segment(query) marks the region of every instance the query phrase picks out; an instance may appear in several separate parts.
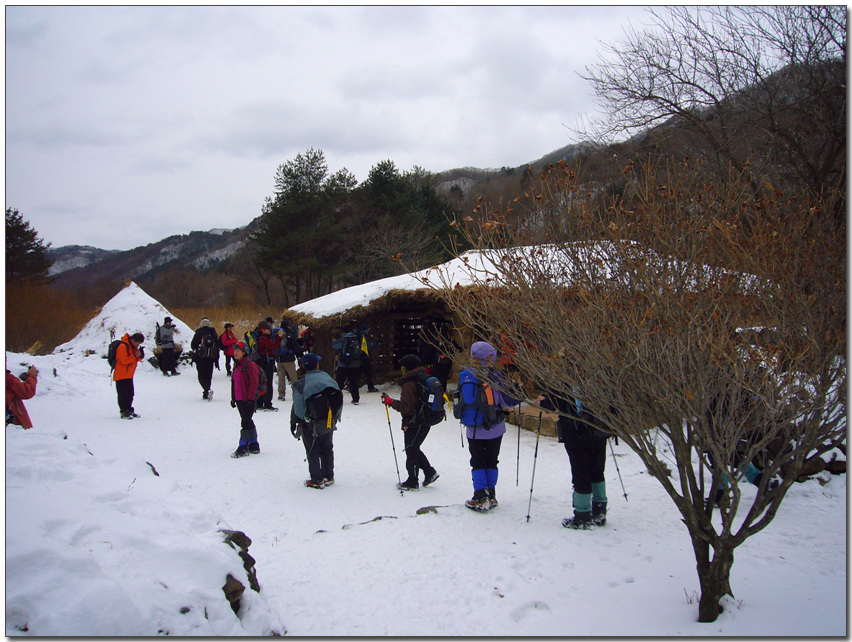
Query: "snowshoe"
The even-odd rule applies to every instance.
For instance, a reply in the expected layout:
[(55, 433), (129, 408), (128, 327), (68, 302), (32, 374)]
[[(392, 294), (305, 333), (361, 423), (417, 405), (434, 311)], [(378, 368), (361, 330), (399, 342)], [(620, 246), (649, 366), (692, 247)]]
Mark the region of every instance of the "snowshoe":
[(307, 487), (317, 489), (324, 489), (325, 485), (324, 481), (320, 480), (321, 481), (316, 481), (309, 479), (304, 481), (304, 485)]
[(324, 486), (329, 486), (334, 484), (334, 478), (328, 479), (330, 478), (324, 478), (323, 482), (324, 484)]
[(427, 474), (423, 484), (424, 487), (428, 486), (435, 482), (440, 476), (438, 472), (434, 470), (431, 474)]
[(245, 457), (249, 455), (248, 446), (242, 445), (237, 448), (237, 450), (232, 453), (231, 457), (236, 459), (237, 458)]
[(600, 502), (592, 501), (592, 514), (591, 521), (596, 526), (602, 526), (606, 524), (607, 502)]
[(249, 454), (259, 454), (260, 450), (259, 443), (255, 442), (248, 445), (248, 450)]

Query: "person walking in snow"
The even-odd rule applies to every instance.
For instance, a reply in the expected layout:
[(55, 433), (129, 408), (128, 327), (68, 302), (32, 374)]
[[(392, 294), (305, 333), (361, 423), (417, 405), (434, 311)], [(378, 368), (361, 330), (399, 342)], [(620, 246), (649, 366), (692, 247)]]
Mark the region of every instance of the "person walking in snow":
[(113, 372), (113, 380), (115, 384), (121, 419), (131, 419), (140, 417), (133, 408), (133, 403), (135, 392), (133, 379), (138, 363), (144, 359), (144, 349), (141, 345), (144, 341), (144, 334), (137, 332), (132, 335), (125, 333), (116, 351), (116, 363)]
[[(321, 489), (334, 483), (334, 467), (333, 434), (340, 416), (342, 397), (339, 386), (331, 376), (317, 367), (322, 357), (312, 353), (306, 353), (300, 360), (305, 376), (292, 384), (293, 400), (291, 411), (291, 432), (296, 439), (302, 438), (308, 464), (310, 478), (304, 482), (308, 488)], [(308, 406), (311, 398), (327, 390), (337, 392), (337, 408), (332, 404), (328, 405), (324, 414), (329, 418), (311, 418)]]
[(279, 349), (285, 332), (279, 328), (273, 337), (271, 323), (267, 320), (259, 322), (258, 329), (257, 349), (258, 355), (258, 364), (264, 371), (266, 375), (267, 385), (266, 391), (262, 398), (258, 399), (258, 410), (277, 411), (278, 409), (272, 405), (272, 385), (275, 368), (275, 356)]
[(177, 330), (173, 322), (172, 318), (167, 316), (162, 326), (158, 326), (155, 341), (161, 352), (160, 361), (160, 368), (164, 376), (170, 376), (179, 374), (176, 369), (177, 365), (177, 356), (175, 350), (174, 334)]
[(361, 371), (361, 342), (352, 325), (345, 325), (343, 337), (332, 342), (332, 349), (336, 352), (337, 360), (337, 365), (335, 378), (340, 390), (344, 389), (344, 385), (348, 381), (348, 388), (354, 405), (358, 405), (360, 400), (359, 383)]
[(472, 499), (466, 501), (465, 505), (473, 510), (484, 511), (497, 507), (496, 486), (498, 475), (498, 460), (502, 438), (506, 431), (503, 408), (517, 405), (521, 402), (500, 389), (506, 386), (505, 380), (495, 367), (496, 350), (489, 342), (479, 341), (471, 345), (470, 356), (480, 376), (471, 368), (464, 368), (459, 375), (458, 398), (454, 412), (458, 412), (460, 420), (466, 427), (474, 492)]
[(396, 486), (401, 490), (419, 490), (419, 470), (424, 472), (424, 486), (428, 486), (438, 479), (439, 475), (420, 448), (428, 435), (431, 427), (419, 411), (421, 405), (418, 378), (426, 371), (417, 355), (409, 354), (399, 359), (403, 375), (396, 383), (401, 389), (400, 400), (395, 400), (383, 392), (381, 398), (383, 403), (401, 414), (406, 460), (407, 479)]
[(191, 342), (191, 348), (193, 352), (193, 359), (196, 366), (198, 379), (203, 391), (202, 398), (208, 400), (212, 399), (212, 377), (214, 366), (218, 366), (218, 334), (207, 317), (201, 319), (200, 326), (196, 331)]
[(602, 526), (606, 523), (607, 505), (606, 487), (604, 474), (606, 457), (606, 440), (610, 434), (597, 428), (602, 425), (598, 419), (589, 413), (578, 397), (560, 396), (550, 393), (546, 393), (538, 398), (538, 403), (542, 408), (559, 412), (557, 426), (558, 440), (563, 443), (569, 458), (572, 476), (573, 493), (572, 500), (574, 516), (563, 519), (562, 525), (567, 528), (587, 530), (593, 526)]
[(253, 417), (256, 407), (256, 399), (260, 375), (260, 367), (248, 358), (246, 351), (246, 347), (241, 341), (233, 345), (235, 362), (231, 380), (231, 406), (239, 411), (241, 423), (240, 437), (238, 448), (232, 453), (231, 458), (239, 458), (253, 454), (259, 454), (260, 450), (257, 432)]
[(6, 369), (6, 425), (17, 425), (29, 430), (33, 425), (23, 401), (35, 397), (37, 385), (38, 369), (34, 366), (30, 366), (27, 371), (19, 378)]
[(298, 326), (282, 319), (281, 325), (284, 334), (281, 340), (279, 349), (276, 355), (278, 375), (278, 401), (286, 401), (286, 391), (287, 381), (291, 384), (297, 381), (296, 367), (295, 362), (303, 356), (303, 350), (298, 339)]
[(226, 322), (223, 333), (219, 336), (219, 343), (225, 356), (226, 374), (230, 377), (232, 373), (232, 369), (231, 365), (234, 360), (234, 352), (233, 347), (239, 341), (233, 331), (234, 324)]

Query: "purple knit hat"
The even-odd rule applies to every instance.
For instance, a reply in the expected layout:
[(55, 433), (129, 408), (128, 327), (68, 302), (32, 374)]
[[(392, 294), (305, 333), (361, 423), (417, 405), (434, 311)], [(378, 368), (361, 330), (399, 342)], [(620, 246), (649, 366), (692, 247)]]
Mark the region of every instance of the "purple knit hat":
[(492, 345), (484, 341), (479, 341), (472, 344), (470, 351), (470, 356), (475, 359), (492, 364), (495, 362), (497, 351)]

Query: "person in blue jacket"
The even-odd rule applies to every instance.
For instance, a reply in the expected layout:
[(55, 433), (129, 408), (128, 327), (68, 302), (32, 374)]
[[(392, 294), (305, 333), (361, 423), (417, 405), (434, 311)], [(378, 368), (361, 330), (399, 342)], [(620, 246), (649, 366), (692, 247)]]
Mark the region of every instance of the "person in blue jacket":
[(483, 376), (478, 377), (471, 368), (464, 368), (460, 373), (458, 386), (459, 394), (458, 400), (460, 420), (466, 427), (474, 492), (473, 497), (465, 502), (466, 507), (479, 511), (487, 511), (497, 506), (496, 487), (498, 476), (498, 460), (502, 438), (506, 431), (503, 408), (517, 405), (521, 402), (500, 389), (506, 387), (506, 382), (495, 366), (497, 350), (486, 341), (478, 341), (471, 346), (470, 356)]

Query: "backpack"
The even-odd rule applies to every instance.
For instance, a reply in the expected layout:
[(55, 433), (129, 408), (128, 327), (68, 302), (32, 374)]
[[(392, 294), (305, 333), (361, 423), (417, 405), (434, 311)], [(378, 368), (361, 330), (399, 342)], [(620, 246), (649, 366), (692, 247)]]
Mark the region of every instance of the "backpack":
[(196, 352), (196, 357), (202, 359), (216, 359), (218, 350), (217, 341), (214, 331), (209, 331), (202, 334), (201, 342)]
[(342, 339), (339, 359), (341, 364), (345, 366), (350, 366), (356, 363), (360, 363), (361, 355), (360, 339), (355, 335), (352, 336), (344, 336)]
[(444, 408), (444, 393), (438, 378), (423, 372), (416, 378), (420, 401), (416, 415), (417, 419), (430, 426), (434, 426), (446, 419), (446, 412)]
[(321, 434), (335, 430), (342, 413), (343, 395), (339, 389), (329, 386), (305, 399), (306, 409), (304, 419), (311, 424), (316, 432)]
[(243, 340), (244, 345), (246, 346), (246, 351), (249, 359), (256, 362), (260, 358), (257, 345), (257, 340), (259, 335), (257, 330), (245, 332)]
[[(504, 413), (501, 407), (494, 404), (493, 397), (493, 390), (487, 382), (481, 383), (471, 376), (469, 380), (463, 382), (460, 376), (460, 382), (454, 394), (453, 416), (463, 424), (470, 427), (483, 426), (487, 429), (504, 420)], [(466, 402), (462, 393), (463, 386), (476, 386), (476, 395), (473, 403)]]
[(115, 369), (117, 358), (117, 350), (120, 345), (123, 344), (127, 345), (130, 350), (130, 346), (126, 343), (119, 339), (112, 341), (109, 345), (107, 356), (107, 360), (110, 367), (111, 371)]
[(258, 386), (256, 395), (255, 400), (259, 399), (265, 395), (267, 391), (268, 383), (266, 372), (265, 373), (264, 369), (258, 366), (259, 373), (258, 382)]

